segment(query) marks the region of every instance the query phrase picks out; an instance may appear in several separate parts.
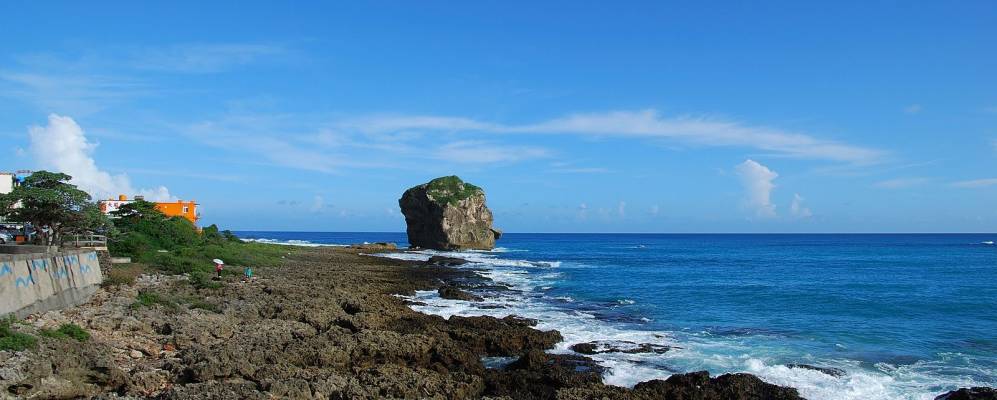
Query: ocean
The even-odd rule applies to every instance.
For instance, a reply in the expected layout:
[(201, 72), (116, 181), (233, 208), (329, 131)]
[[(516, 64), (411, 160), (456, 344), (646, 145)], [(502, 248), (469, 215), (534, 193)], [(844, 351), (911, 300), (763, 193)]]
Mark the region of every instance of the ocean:
[[(997, 386), (997, 245), (997, 234), (776, 234), (772, 235), (598, 234), (508, 234), (503, 236), (495, 250), (451, 253), (475, 262), (463, 265), (513, 290), (480, 289), (474, 292), (486, 299), (481, 303), (440, 299), (435, 291), (417, 292), (413, 299), (426, 305), (412, 307), (418, 311), (440, 315), (517, 315), (539, 320), (539, 329), (558, 329), (566, 340), (552, 351), (569, 353), (571, 344), (598, 341), (627, 346), (631, 343), (648, 343), (672, 347), (666, 353), (604, 353), (590, 356), (608, 368), (605, 383), (623, 386), (676, 373), (705, 370), (713, 374), (747, 371), (775, 384), (795, 387), (808, 399), (930, 399), (949, 390), (971, 386)], [(407, 245), (405, 233), (236, 232), (246, 239), (306, 245), (326, 245), (386, 241)], [(398, 252), (386, 256), (401, 259), (425, 259), (438, 252)], [(791, 365), (804, 364), (841, 371), (839, 376)]]

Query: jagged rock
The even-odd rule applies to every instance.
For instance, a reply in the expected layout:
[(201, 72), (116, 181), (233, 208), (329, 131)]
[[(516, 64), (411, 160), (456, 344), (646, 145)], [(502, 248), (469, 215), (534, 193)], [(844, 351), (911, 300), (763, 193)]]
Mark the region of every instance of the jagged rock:
[(457, 175), (434, 179), (428, 183), (409, 188), (398, 201), (406, 221), (409, 244), (415, 247), (442, 250), (475, 249), (492, 249), (501, 232), (492, 227), (493, 215), (486, 205), (484, 191), (479, 187), (463, 182)]
[(582, 356), (545, 354), (542, 350), (535, 349), (528, 352), (502, 370), (486, 370), (486, 394), (492, 396), (508, 396), (512, 398), (551, 399), (557, 397), (557, 391), (563, 388), (593, 386), (601, 386), (601, 374), (606, 370), (590, 359)]
[(441, 256), (431, 256), (426, 263), (427, 265), (444, 266), (456, 266), (465, 264), (469, 262), (469, 261), (460, 258)]
[(663, 399), (706, 399), (749, 400), (761, 399), (774, 400), (802, 400), (796, 389), (783, 387), (767, 383), (755, 376), (743, 373), (727, 374), (714, 378), (710, 378), (709, 373), (704, 371), (673, 375), (666, 380), (655, 380), (639, 383), (633, 388), (633, 397)]
[(789, 364), (785, 365), (789, 368), (805, 369), (817, 371), (835, 377), (840, 377), (845, 375), (847, 373), (843, 370), (838, 368), (830, 367), (823, 367), (815, 366), (807, 364)]
[(961, 388), (936, 397), (935, 400), (997, 400), (997, 389), (986, 387), (974, 387), (972, 388)]
[(484, 300), (480, 297), (472, 294), (462, 290), (452, 285), (446, 285), (438, 289), (438, 292), (441, 298), (446, 299), (456, 300), (471, 301), (478, 302)]
[(349, 248), (368, 251), (385, 251), (396, 250), (398, 246), (394, 243), (382, 242), (378, 242), (374, 243), (350, 244)]
[(670, 346), (661, 345), (649, 343), (638, 343), (627, 341), (594, 341), (592, 342), (580, 343), (572, 345), (570, 349), (576, 352), (589, 355), (607, 353), (624, 353), (629, 354), (650, 353), (662, 354), (672, 349)]

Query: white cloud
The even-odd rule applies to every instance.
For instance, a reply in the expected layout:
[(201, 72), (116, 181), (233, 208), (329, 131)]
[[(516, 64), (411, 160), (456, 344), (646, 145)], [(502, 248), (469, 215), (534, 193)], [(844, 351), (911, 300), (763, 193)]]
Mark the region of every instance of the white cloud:
[(325, 205), (323, 196), (315, 195), (313, 199), (312, 205), (310, 206), (309, 211), (315, 213), (321, 212)]
[(649, 210), (650, 215), (653, 216), (658, 216), (660, 212), (660, 208), (659, 205), (652, 205)]
[(167, 188), (160, 186), (159, 188), (135, 190), (126, 174), (113, 175), (98, 168), (92, 154), (96, 145), (88, 141), (83, 130), (72, 118), (51, 114), (48, 118), (48, 126), (33, 126), (29, 128), (30, 144), (30, 151), (35, 161), (42, 168), (71, 175), (73, 183), (97, 199), (112, 197), (120, 194), (145, 196), (147, 200), (160, 201), (174, 200)]
[(997, 185), (997, 178), (984, 178), (986, 179), (981, 179), (961, 181), (952, 183), (952, 186), (956, 187), (965, 188), (979, 188), (992, 186)]
[(779, 175), (765, 166), (750, 159), (749, 159), (735, 167), (735, 172), (740, 178), (746, 192), (746, 202), (749, 207), (755, 210), (756, 215), (760, 217), (774, 217), (776, 214), (775, 206), (771, 201), (771, 193), (775, 186), (773, 181)]
[(549, 154), (547, 150), (538, 147), (524, 146), (507, 146), (478, 141), (458, 141), (443, 145), (436, 151), (436, 157), (440, 159), (460, 163), (466, 163), (483, 164), (503, 162), (512, 162), (545, 157)]
[(618, 204), (617, 208), (617, 212), (618, 216), (622, 218), (625, 217), (626, 213), (626, 202), (621, 200)]
[(927, 183), (930, 179), (919, 177), (912, 178), (900, 178), (881, 181), (874, 184), (875, 187), (887, 189), (896, 189), (907, 188), (921, 185)]
[(534, 124), (518, 125), (507, 125), (484, 122), (466, 118), (429, 116), (376, 116), (349, 121), (346, 126), (371, 132), (380, 132), (400, 130), (455, 131), (468, 131), (500, 133), (566, 134), (603, 137), (623, 137), (653, 139), (667, 138), (707, 146), (737, 146), (757, 149), (785, 156), (792, 157), (854, 163), (871, 163), (880, 161), (886, 155), (883, 151), (816, 138), (812, 136), (769, 127), (745, 125), (740, 123), (705, 117), (663, 117), (655, 110), (623, 111), (569, 115)]
[(153, 93), (150, 88), (136, 81), (122, 78), (92, 74), (69, 73), (15, 72), (0, 71), (0, 95), (24, 100), (45, 111), (54, 110), (68, 110), (76, 115), (96, 113), (111, 105), (127, 98)]
[(920, 104), (912, 104), (904, 108), (904, 112), (908, 114), (917, 114), (921, 112), (923, 108)]
[(561, 167), (559, 168), (554, 168), (549, 171), (553, 173), (574, 174), (595, 174), (606, 173), (610, 171), (606, 168), (598, 167)]
[(794, 194), (794, 196), (790, 206), (790, 211), (793, 216), (799, 218), (810, 218), (813, 214), (809, 208), (803, 205), (805, 199), (798, 194)]
[(235, 66), (248, 64), (265, 57), (272, 57), (284, 55), (288, 52), (283, 46), (272, 44), (264, 44), (244, 43), (200, 44), (195, 43), (175, 45), (164, 47), (153, 47), (137, 50), (132, 57), (131, 65), (136, 68), (155, 71), (190, 73), (211, 73), (220, 72)]
[(587, 219), (588, 213), (588, 207), (586, 203), (582, 203), (578, 206), (577, 211), (577, 215), (578, 219), (583, 220)]

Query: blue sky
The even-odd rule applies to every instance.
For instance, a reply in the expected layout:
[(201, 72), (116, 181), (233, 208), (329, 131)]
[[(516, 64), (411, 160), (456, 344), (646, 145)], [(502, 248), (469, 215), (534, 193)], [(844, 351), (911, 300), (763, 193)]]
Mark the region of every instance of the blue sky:
[(69, 172), (87, 189), (100, 196), (121, 192), (200, 201), (204, 222), (235, 229), (336, 231), (404, 231), (396, 200), (404, 189), (437, 176), (456, 174), (485, 188), (499, 228), (523, 232), (994, 232), (997, 218), (997, 3), (990, 1), (930, 2), (830, 2), (820, 5), (791, 2), (684, 4), (660, 2), (480, 2), (476, 4), (389, 2), (341, 5), (174, 2), (150, 5), (133, 2), (14, 2), (0, 3), (0, 170), (59, 169)]

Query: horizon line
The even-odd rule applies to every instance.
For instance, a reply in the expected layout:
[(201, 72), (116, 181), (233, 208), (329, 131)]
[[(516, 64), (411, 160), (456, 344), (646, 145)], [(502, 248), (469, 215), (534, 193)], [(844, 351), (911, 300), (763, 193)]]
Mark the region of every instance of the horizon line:
[[(984, 232), (981, 231), (977, 232), (503, 232), (503, 235), (510, 234), (604, 234), (629, 235), (936, 235), (997, 234), (997, 232)], [(331, 233), (386, 234), (407, 234), (403, 231), (306, 231), (284, 230), (251, 230), (233, 229), (232, 232), (259, 232), (282, 233)]]

